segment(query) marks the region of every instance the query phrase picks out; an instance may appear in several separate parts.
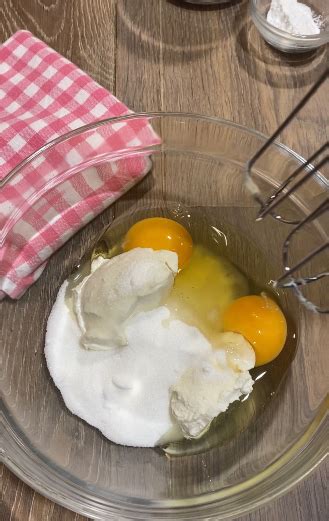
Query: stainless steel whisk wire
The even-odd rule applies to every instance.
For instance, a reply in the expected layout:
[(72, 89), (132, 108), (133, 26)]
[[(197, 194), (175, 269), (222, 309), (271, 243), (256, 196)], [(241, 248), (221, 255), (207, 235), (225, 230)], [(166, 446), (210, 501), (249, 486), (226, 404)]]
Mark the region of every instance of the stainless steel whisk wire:
[(252, 169), (255, 164), (274, 142), (281, 133), (289, 124), (328, 78), (329, 72), (328, 67), (312, 87), (283, 122), (272, 135), (247, 163), (246, 170), (247, 182), (251, 183), (254, 198), (261, 206), (256, 220), (262, 220), (268, 215), (277, 220), (294, 226), (285, 239), (282, 249), (282, 257), (284, 272), (273, 284), (278, 288), (292, 288), (301, 302), (310, 310), (320, 313), (329, 313), (329, 308), (321, 308), (306, 298), (302, 293), (301, 288), (307, 284), (313, 283), (329, 276), (329, 253), (328, 257), (328, 269), (313, 276), (305, 277), (294, 277), (294, 273), (308, 263), (317, 255), (329, 249), (329, 236), (321, 245), (305, 255), (301, 260), (290, 268), (288, 259), (291, 243), (294, 236), (305, 226), (329, 211), (329, 181), (321, 177), (326, 195), (323, 202), (302, 220), (296, 220), (286, 219), (274, 212), (279, 205), (312, 177), (319, 176), (319, 170), (329, 163), (329, 157), (328, 153), (329, 145), (328, 141), (316, 151), (302, 164), (295, 169), (267, 199), (263, 200), (256, 184), (252, 178)]

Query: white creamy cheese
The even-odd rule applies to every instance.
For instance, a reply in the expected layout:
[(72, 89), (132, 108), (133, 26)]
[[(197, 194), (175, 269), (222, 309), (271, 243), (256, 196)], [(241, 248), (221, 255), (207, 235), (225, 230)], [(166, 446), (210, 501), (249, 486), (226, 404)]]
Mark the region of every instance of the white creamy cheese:
[(73, 290), (74, 296), (74, 308), (80, 328), (82, 332), (81, 343), (84, 348), (94, 350), (106, 349), (127, 344), (124, 328), (125, 321), (134, 314), (140, 311), (146, 311), (158, 307), (171, 290), (178, 267), (178, 257), (176, 253), (165, 250), (155, 251), (148, 248), (138, 248), (109, 259), (96, 259), (93, 264), (91, 275), (85, 278), (79, 286)]
[(234, 333), (225, 333), (220, 336), (218, 343), (223, 347), (213, 350), (197, 361), (195, 365), (187, 369), (177, 382), (171, 389), (171, 398), (170, 402), (172, 413), (179, 425), (185, 437), (190, 438), (199, 437), (208, 427), (212, 420), (222, 412), (226, 411), (229, 405), (240, 398), (240, 396), (251, 392), (254, 383), (248, 371), (255, 366), (255, 355), (251, 346), (241, 335)]

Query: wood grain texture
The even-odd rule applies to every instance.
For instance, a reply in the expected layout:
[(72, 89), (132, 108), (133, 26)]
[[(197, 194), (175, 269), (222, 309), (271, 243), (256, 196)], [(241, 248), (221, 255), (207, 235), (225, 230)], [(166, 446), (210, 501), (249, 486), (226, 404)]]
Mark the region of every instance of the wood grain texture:
[[(190, 8), (178, 1), (160, 0), (0, 0), (0, 40), (3, 41), (18, 29), (28, 29), (87, 72), (136, 111), (190, 111), (223, 117), (267, 133), (272, 132), (325, 67), (328, 57), (328, 50), (323, 48), (312, 54), (300, 57), (285, 56), (269, 48), (258, 35), (248, 16), (246, 1), (238, 1), (225, 8)], [(290, 521), (327, 521), (329, 508), (327, 493), (328, 465), (324, 464), (285, 496), (251, 514), (239, 518), (239, 521), (278, 521), (286, 517)], [(2, 501), (0, 512), (0, 521), (81, 521), (85, 518), (54, 504), (33, 491), (5, 468), (1, 466)], [(328, 115), (323, 109), (329, 92), (323, 91), (298, 118), (283, 138), (286, 143), (306, 155), (319, 140), (321, 129)], [(82, 233), (82, 245), (89, 241), (100, 223), (106, 223), (110, 212)], [(65, 252), (71, 264), (79, 256), (79, 252), (68, 245)], [(42, 312), (36, 303), (36, 315)], [(16, 320), (13, 307), (12, 324)], [(58, 269), (57, 277), (63, 273)]]

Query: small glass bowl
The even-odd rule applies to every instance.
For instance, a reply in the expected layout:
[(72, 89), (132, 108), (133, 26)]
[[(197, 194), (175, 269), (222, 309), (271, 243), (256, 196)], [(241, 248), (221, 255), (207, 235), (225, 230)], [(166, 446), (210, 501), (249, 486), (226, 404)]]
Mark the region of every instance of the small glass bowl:
[(271, 0), (251, 0), (250, 5), (251, 13), (251, 17), (256, 27), (267, 43), (283, 52), (292, 53), (301, 53), (311, 51), (329, 42), (329, 4), (328, 0), (313, 0), (302, 2), (310, 7), (315, 14), (321, 16), (321, 24), (320, 33), (315, 35), (302, 35), (292, 34), (277, 28), (268, 22), (266, 18), (271, 4)]

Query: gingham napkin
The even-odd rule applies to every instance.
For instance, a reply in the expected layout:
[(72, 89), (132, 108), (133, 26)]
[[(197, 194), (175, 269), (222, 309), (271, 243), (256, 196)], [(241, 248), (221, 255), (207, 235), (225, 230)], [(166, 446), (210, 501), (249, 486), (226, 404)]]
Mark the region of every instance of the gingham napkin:
[[(106, 156), (110, 151), (158, 143), (159, 139), (146, 120), (120, 122), (111, 128), (102, 125), (89, 133), (87, 137), (76, 136), (39, 156), (23, 171), (9, 179), (7, 174), (24, 159), (43, 145), (57, 137), (91, 122), (128, 113), (127, 107), (73, 64), (26, 31), (19, 31), (0, 47), (0, 299), (6, 295), (18, 299), (41, 274), (50, 255), (80, 228), (92, 219), (146, 174), (150, 167), (150, 160), (144, 155), (105, 163)], [(82, 159), (90, 159), (90, 167), (79, 173), (78, 166)], [(91, 165), (95, 157), (104, 158), (104, 163), (95, 168)], [(47, 190), (40, 196), (42, 190), (47, 184)]]

